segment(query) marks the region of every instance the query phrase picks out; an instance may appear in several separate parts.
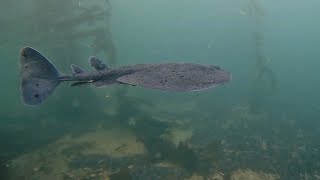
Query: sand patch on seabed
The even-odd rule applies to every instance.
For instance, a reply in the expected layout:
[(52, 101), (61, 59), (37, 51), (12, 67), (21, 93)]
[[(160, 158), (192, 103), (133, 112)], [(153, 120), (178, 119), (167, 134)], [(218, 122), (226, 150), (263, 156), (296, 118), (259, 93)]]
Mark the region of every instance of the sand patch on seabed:
[(11, 161), (9, 165), (10, 169), (11, 179), (56, 179), (63, 179), (67, 176), (69, 177), (76, 176), (71, 173), (72, 171), (68, 165), (71, 159), (79, 154), (84, 155), (98, 154), (99, 155), (106, 155), (112, 157), (122, 157), (138, 155), (145, 153), (145, 148), (143, 144), (137, 141), (135, 136), (131, 133), (122, 129), (112, 129), (110, 130), (99, 130), (94, 132), (90, 132), (77, 137), (66, 136), (53, 143), (32, 152), (22, 155)]
[(162, 138), (172, 143), (177, 147), (178, 147), (179, 143), (182, 143), (187, 141), (192, 138), (193, 133), (193, 129), (191, 128), (186, 128), (180, 127), (182, 128), (172, 128), (168, 129), (166, 133), (162, 135), (161, 134), (161, 139)]
[(278, 180), (281, 178), (278, 175), (265, 173), (261, 172), (257, 172), (250, 170), (236, 170), (238, 171), (234, 171), (231, 176), (231, 180)]
[(217, 173), (205, 178), (205, 177), (195, 174), (193, 174), (190, 178), (184, 179), (187, 180), (225, 180), (229, 179), (234, 180), (279, 180), (280, 178), (279, 176), (275, 174), (271, 174), (262, 172), (256, 172), (249, 169), (243, 170), (245, 169), (240, 169), (242, 170), (237, 170), (232, 172), (230, 178), (225, 178), (223, 173), (221, 172)]

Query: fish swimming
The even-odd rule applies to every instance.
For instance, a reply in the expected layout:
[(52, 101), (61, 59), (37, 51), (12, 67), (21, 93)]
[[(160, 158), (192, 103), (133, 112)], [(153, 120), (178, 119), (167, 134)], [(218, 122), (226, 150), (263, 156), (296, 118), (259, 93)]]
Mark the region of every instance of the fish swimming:
[(78, 86), (88, 84), (98, 87), (108, 86), (118, 84), (123, 84), (135, 86), (140, 86), (145, 88), (158, 89), (167, 91), (182, 92), (198, 91), (214, 87), (227, 82), (231, 80), (231, 74), (221, 69), (217, 66), (211, 65), (206, 66), (204, 65), (189, 63), (175, 63), (153, 64), (140, 64), (125, 66), (121, 66), (114, 68), (110, 68), (97, 58), (93, 56), (89, 58), (89, 63), (96, 71), (88, 72), (76, 65), (71, 65), (71, 67), (73, 74), (67, 75), (61, 74), (49, 60), (38, 51), (30, 47), (24, 47), (20, 52), (20, 69), (21, 87), (22, 99), (24, 104), (32, 106), (39, 105), (52, 94), (56, 87), (62, 82), (72, 82), (71, 86)]

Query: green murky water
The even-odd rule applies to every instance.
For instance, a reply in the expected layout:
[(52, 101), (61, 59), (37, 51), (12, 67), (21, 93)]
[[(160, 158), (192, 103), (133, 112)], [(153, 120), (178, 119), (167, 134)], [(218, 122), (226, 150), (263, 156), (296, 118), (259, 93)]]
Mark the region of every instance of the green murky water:
[[(320, 146), (318, 138), (320, 134), (319, 58), (320, 28), (319, 11), (320, 3), (314, 0), (299, 1), (233, 0), (226, 1), (210, 0), (135, 0), (76, 0), (64, 1), (34, 0), (30, 1), (2, 0), (0, 8), (0, 47), (2, 79), (0, 100), (0, 179), (131, 179), (136, 180), (183, 179), (256, 179), (312, 180), (320, 179)], [(136, 87), (116, 86), (96, 89), (90, 86), (71, 87), (67, 84), (61, 85), (47, 101), (38, 107), (27, 107), (21, 102), (18, 60), (20, 49), (25, 46), (34, 47), (51, 59), (62, 73), (71, 73), (70, 64), (77, 64), (89, 70), (88, 58), (94, 54), (110, 66), (144, 63), (187, 62), (218, 65), (225, 70), (232, 72), (232, 81), (222, 86), (204, 91), (188, 93), (173, 93)]]

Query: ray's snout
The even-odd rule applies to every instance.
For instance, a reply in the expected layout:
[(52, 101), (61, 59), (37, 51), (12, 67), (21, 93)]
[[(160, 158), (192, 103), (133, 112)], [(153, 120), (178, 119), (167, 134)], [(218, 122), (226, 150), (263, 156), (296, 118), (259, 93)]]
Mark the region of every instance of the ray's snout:
[(215, 76), (216, 76), (215, 78), (218, 83), (226, 83), (232, 80), (232, 74), (229, 72), (225, 71), (221, 69), (220, 69), (216, 71)]

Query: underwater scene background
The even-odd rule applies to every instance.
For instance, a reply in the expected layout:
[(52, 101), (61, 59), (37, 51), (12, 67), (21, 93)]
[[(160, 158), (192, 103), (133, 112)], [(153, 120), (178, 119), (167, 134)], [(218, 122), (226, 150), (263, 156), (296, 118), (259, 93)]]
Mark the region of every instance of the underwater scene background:
[[(181, 180), (271, 180), (275, 179), (294, 180), (320, 180), (320, 87), (319, 83), (320, 51), (320, 0), (284, 0), (280, 1), (254, 0), (59, 0), (1, 0), (0, 11), (0, 66), (2, 77), (0, 100), (0, 179), (99, 179), (122, 180)], [(38, 107), (27, 107), (21, 102), (18, 58), (20, 49), (25, 46), (31, 46), (44, 53), (62, 73), (71, 73), (70, 64), (77, 64), (89, 70), (88, 57), (94, 55), (98, 57), (111, 67), (122, 65), (145, 63), (186, 62), (217, 65), (232, 73), (232, 81), (222, 86), (204, 91), (188, 93), (176, 93), (125, 86), (115, 86), (97, 89), (90, 86), (71, 87), (66, 83), (61, 85), (47, 101)]]

